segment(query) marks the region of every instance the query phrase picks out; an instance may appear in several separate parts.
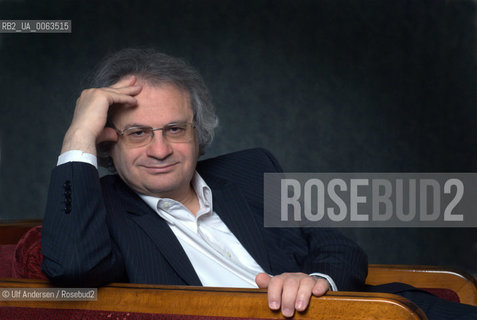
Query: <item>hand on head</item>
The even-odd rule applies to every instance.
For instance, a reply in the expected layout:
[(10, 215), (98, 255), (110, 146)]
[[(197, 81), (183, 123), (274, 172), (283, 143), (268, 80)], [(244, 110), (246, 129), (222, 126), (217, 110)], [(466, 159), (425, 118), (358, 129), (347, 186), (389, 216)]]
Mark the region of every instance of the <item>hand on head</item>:
[(62, 153), (71, 150), (79, 150), (96, 155), (96, 144), (101, 142), (110, 141), (116, 141), (118, 138), (114, 129), (109, 128), (105, 128), (107, 120), (109, 108), (114, 104), (121, 104), (125, 106), (136, 106), (137, 102), (135, 97), (141, 92), (142, 86), (136, 84), (137, 78), (134, 76), (128, 76), (109, 87), (99, 88), (94, 88), (83, 90), (80, 96), (77, 100), (74, 114), (72, 122), (66, 134), (63, 142)]

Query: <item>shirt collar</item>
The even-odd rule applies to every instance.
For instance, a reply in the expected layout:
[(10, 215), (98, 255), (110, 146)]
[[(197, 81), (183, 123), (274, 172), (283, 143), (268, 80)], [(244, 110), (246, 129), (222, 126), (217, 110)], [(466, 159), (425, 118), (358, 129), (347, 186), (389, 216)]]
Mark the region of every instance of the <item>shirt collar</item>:
[[(205, 214), (209, 214), (213, 212), (213, 205), (212, 192), (210, 188), (198, 173), (197, 170), (192, 179), (191, 183), (194, 190), (199, 200), (200, 208), (196, 216), (197, 218)], [(159, 201), (166, 199), (157, 197), (140, 194), (138, 195), (153, 209), (157, 212), (162, 209), (158, 208)], [(177, 203), (177, 200), (169, 199), (171, 201)]]

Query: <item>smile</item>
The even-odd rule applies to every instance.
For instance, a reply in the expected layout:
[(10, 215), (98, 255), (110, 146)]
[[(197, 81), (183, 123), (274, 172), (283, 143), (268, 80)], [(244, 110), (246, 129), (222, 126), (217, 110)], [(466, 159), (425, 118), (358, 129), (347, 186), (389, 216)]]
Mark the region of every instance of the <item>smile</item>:
[(142, 167), (148, 171), (148, 172), (157, 174), (162, 173), (166, 173), (172, 171), (178, 163), (177, 162), (175, 163), (160, 165), (142, 165)]

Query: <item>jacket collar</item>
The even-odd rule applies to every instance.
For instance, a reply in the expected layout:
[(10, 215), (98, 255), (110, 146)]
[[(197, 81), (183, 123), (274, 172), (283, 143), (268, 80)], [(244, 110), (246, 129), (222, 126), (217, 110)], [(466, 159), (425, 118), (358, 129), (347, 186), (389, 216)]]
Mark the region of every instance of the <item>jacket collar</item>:
[[(214, 210), (253, 258), (266, 272), (271, 273), (271, 267), (262, 232), (259, 227), (263, 222), (263, 213), (254, 214), (239, 188), (232, 182), (201, 172), (200, 174), (212, 191), (213, 203)], [(130, 215), (131, 219), (143, 229), (153, 241), (172, 267), (184, 280), (189, 285), (201, 285), (201, 282), (180, 243), (166, 222), (118, 177), (119, 183), (119, 192), (122, 193), (121, 198), (124, 202), (125, 208)]]

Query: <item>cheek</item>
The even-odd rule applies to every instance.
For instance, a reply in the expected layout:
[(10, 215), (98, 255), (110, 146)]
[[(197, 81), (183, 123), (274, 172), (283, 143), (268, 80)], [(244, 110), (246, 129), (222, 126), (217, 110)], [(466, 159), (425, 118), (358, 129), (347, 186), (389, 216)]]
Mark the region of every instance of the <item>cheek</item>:
[(191, 148), (191, 154), (196, 158), (194, 159), (198, 159), (199, 155), (200, 155), (199, 146), (198, 136), (196, 135), (195, 134), (193, 145), (189, 148)]
[(131, 150), (125, 150), (116, 144), (111, 150), (111, 156), (116, 167), (118, 170), (118, 167), (127, 167), (129, 164), (131, 160), (130, 160), (132, 156), (131, 152), (128, 152)]
[(111, 149), (111, 158), (113, 159), (113, 163), (117, 166), (120, 162), (120, 153), (118, 145), (116, 143)]
[(195, 164), (196, 163), (199, 156), (199, 151), (198, 144), (190, 145), (186, 152), (187, 156), (191, 163)]

